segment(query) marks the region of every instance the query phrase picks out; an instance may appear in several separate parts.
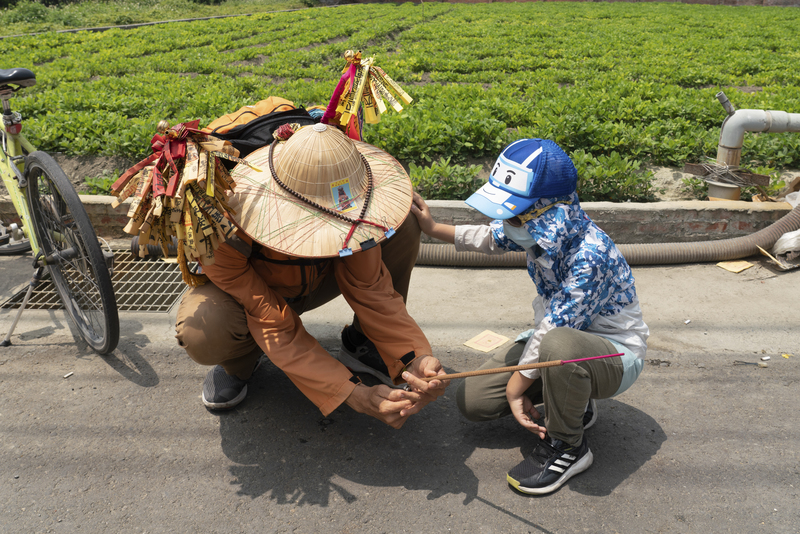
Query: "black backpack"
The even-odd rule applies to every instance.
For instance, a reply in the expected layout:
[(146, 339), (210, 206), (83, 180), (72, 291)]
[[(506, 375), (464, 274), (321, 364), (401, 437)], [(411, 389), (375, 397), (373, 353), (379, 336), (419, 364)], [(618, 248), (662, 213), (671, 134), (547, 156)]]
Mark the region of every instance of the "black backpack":
[[(270, 145), (274, 141), (273, 134), (281, 125), (289, 123), (296, 123), (302, 126), (311, 125), (320, 121), (313, 119), (306, 109), (299, 108), (270, 113), (258, 117), (244, 124), (239, 125), (223, 133), (216, 132), (223, 127), (212, 130), (209, 134), (219, 139), (229, 141), (239, 152), (241, 158), (245, 158), (248, 154), (259, 148)], [(229, 170), (235, 166), (235, 162), (226, 160), (221, 161)]]

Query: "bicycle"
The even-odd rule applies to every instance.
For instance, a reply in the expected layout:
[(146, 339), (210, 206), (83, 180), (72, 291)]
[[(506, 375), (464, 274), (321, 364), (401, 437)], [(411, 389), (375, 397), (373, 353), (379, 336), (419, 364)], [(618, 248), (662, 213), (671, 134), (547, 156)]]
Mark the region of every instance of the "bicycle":
[(92, 349), (100, 354), (108, 354), (116, 348), (119, 340), (119, 319), (110, 271), (113, 267), (113, 253), (102, 248), (79, 196), (58, 163), (45, 152), (39, 151), (21, 134), (23, 116), (12, 110), (9, 101), (18, 90), (35, 85), (36, 79), (32, 71), (22, 68), (0, 69), (0, 98), (2, 105), (0, 172), (21, 224), (11, 225), (0, 233), (0, 246), (6, 254), (24, 252), (29, 247), (32, 252), (34, 273), (21, 306), (8, 333), (0, 346), (9, 346), (11, 336), (35, 286), (40, 282), (46, 269), (68, 314), (74, 322), (81, 336)]

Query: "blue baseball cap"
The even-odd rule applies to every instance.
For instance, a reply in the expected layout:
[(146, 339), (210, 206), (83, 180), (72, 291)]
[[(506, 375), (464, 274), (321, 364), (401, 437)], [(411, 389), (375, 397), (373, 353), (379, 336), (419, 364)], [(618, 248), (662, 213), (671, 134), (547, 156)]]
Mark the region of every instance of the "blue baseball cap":
[(576, 191), (577, 181), (577, 172), (569, 156), (553, 141), (538, 139), (522, 139), (510, 144), (502, 151), (491, 172), (488, 182), (466, 200), (467, 204), (491, 218), (498, 219), (508, 219), (529, 210), (539, 198), (550, 198), (568, 195)]

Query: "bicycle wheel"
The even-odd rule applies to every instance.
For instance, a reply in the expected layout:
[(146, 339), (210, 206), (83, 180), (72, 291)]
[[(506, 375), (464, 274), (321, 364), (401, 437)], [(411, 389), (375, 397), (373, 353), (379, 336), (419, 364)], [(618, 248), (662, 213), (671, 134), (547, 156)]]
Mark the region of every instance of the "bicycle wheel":
[(82, 337), (91, 348), (101, 354), (107, 354), (116, 348), (119, 338), (119, 322), (116, 301), (109, 272), (100, 244), (83, 205), (69, 180), (53, 158), (45, 153), (36, 151), (26, 157), (26, 167), (28, 200), (33, 221), (32, 226), (47, 264), (51, 278), (69, 315), (74, 321)]
[(13, 255), (25, 253), (32, 249), (29, 240), (23, 236), (17, 235), (7, 226), (0, 223), (0, 255)]

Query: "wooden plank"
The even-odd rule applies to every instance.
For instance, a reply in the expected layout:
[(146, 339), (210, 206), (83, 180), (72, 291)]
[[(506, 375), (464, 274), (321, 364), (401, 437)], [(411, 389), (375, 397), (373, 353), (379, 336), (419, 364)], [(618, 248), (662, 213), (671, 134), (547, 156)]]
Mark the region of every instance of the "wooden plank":
[(738, 177), (750, 184), (765, 187), (769, 185), (770, 181), (770, 177), (767, 175), (763, 175), (743, 172), (741, 171), (734, 171), (733, 173)]
[(698, 176), (705, 176), (711, 172), (706, 168), (707, 166), (703, 164), (687, 163), (686, 162), (683, 173), (692, 174)]

